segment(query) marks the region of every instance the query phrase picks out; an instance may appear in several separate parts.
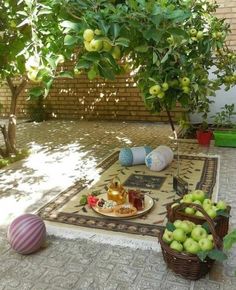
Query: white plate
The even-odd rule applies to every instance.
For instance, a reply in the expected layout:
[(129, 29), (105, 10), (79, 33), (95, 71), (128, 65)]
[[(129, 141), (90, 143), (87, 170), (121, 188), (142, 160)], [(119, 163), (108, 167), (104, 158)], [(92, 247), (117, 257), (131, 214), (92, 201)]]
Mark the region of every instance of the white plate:
[[(95, 211), (95, 212), (108, 217), (118, 219), (125, 219), (136, 218), (141, 216), (145, 214), (151, 210), (154, 205), (154, 201), (153, 198), (148, 195), (146, 195), (144, 196), (145, 200), (145, 208), (142, 210), (136, 211), (138, 212), (130, 216), (120, 217), (122, 216), (117, 216), (114, 212), (106, 213), (99, 211), (99, 207), (96, 206), (91, 208)], [(106, 193), (96, 196), (100, 199), (108, 200), (107, 195)], [(130, 204), (128, 203), (127, 203), (125, 204)]]

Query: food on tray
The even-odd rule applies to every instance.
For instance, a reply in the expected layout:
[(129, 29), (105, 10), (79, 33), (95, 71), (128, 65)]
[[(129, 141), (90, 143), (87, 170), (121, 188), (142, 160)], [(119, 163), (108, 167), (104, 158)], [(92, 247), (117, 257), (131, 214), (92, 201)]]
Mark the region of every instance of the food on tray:
[(144, 210), (145, 206), (145, 201), (144, 194), (139, 190), (130, 190), (128, 191), (129, 203), (133, 206), (138, 210)]
[(98, 210), (103, 213), (109, 213), (113, 212), (114, 208), (117, 204), (117, 203), (111, 200), (108, 200), (100, 199), (97, 203)]
[(136, 214), (137, 213), (137, 209), (133, 206), (129, 204), (123, 204), (125, 205), (120, 205), (115, 207), (114, 211), (117, 216), (131, 216)]

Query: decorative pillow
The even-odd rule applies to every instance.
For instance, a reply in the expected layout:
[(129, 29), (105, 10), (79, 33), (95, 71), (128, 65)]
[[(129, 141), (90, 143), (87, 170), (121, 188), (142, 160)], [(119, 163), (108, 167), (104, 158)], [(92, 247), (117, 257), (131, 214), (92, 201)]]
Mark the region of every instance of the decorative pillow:
[(119, 161), (121, 165), (125, 166), (129, 166), (141, 164), (145, 164), (145, 158), (152, 150), (152, 148), (148, 146), (145, 146), (141, 147), (123, 148), (120, 150), (119, 157)]
[(146, 166), (151, 170), (154, 171), (160, 171), (167, 167), (172, 161), (174, 156), (173, 152), (170, 147), (163, 145), (161, 145), (159, 146), (151, 152), (149, 153), (145, 159)]

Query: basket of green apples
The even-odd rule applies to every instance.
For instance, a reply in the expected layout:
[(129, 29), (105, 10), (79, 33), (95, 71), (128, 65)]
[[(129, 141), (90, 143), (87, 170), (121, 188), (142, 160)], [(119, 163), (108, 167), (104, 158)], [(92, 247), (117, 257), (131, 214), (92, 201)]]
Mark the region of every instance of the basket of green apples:
[(205, 219), (205, 223), (202, 225), (196, 224), (188, 220), (176, 220), (172, 223), (168, 222), (165, 229), (161, 231), (158, 238), (162, 249), (163, 257), (168, 267), (176, 273), (182, 275), (185, 279), (195, 280), (199, 279), (207, 274), (210, 270), (215, 260), (222, 261), (228, 257), (221, 251), (222, 245), (222, 239), (217, 235), (213, 221), (206, 212), (200, 205), (194, 204), (189, 205), (189, 204), (182, 203), (177, 206), (182, 210), (188, 207), (194, 208), (202, 213)]
[(216, 203), (209, 199), (204, 191), (200, 190), (195, 190), (185, 195), (180, 199), (172, 203), (167, 205), (167, 216), (168, 220), (172, 222), (177, 219), (184, 220), (188, 220), (193, 222), (196, 224), (203, 224), (205, 221), (205, 217), (200, 211), (188, 206), (183, 209), (178, 208), (179, 203), (183, 203), (194, 204), (200, 205), (213, 220), (214, 220), (215, 228), (217, 235), (222, 238), (228, 233), (230, 211), (231, 207), (227, 205), (225, 201), (220, 200)]

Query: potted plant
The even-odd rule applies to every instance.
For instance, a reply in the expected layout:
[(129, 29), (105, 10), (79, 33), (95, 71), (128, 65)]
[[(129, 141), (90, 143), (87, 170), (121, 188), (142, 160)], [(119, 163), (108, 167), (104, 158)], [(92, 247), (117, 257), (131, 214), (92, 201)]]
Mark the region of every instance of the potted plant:
[(196, 131), (196, 136), (197, 140), (200, 145), (209, 146), (212, 138), (212, 129), (211, 131), (208, 127), (208, 123), (204, 120)]
[(222, 109), (222, 111), (217, 113), (214, 117), (214, 124), (218, 130), (214, 130), (214, 132), (215, 146), (228, 147), (236, 147), (236, 125), (232, 120), (233, 115), (236, 115), (236, 113), (234, 110), (234, 104), (228, 105), (226, 104)]

